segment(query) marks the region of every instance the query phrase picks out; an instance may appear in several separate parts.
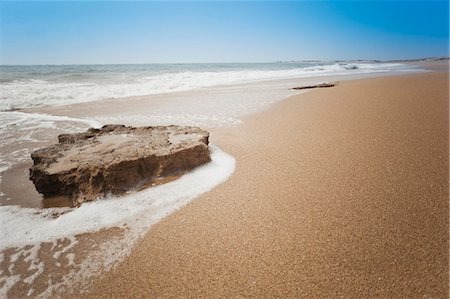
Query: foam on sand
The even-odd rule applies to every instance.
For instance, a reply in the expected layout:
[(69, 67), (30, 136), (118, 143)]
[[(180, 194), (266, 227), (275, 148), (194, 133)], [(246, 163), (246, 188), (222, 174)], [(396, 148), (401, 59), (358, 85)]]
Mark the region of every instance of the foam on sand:
[[(235, 163), (234, 158), (212, 145), (211, 162), (202, 166), (174, 181), (121, 197), (104, 199), (84, 204), (78, 208), (56, 208), (42, 209), (23, 208), (15, 206), (0, 206), (1, 227), (0, 236), (1, 242), (0, 249), (27, 245), (99, 230), (105, 228), (125, 225), (133, 229), (146, 227), (156, 222), (173, 211), (181, 207), (198, 195), (208, 191), (228, 178), (234, 170)], [(52, 215), (62, 212), (66, 212), (55, 219)]]
[[(107, 242), (86, 258), (82, 260), (80, 264), (63, 277), (63, 281), (55, 282), (50, 277), (46, 290), (39, 295), (50, 296), (54, 290), (62, 286), (70, 286), (76, 283), (83, 285), (89, 281), (89, 277), (96, 274), (102, 269), (108, 269), (119, 261), (129, 253), (134, 243), (149, 227), (176, 210), (189, 203), (192, 199), (222, 183), (232, 174), (235, 168), (235, 159), (221, 150), (216, 146), (210, 144), (211, 156), (211, 161), (174, 181), (120, 197), (112, 197), (87, 203), (78, 208), (56, 208), (44, 209), (23, 208), (16, 206), (0, 206), (0, 240), (1, 259), (7, 261), (9, 273), (0, 273), (0, 296), (6, 296), (8, 292), (16, 283), (23, 281), (30, 286), (29, 292), (37, 296), (31, 288), (31, 283), (41, 275), (45, 275), (46, 264), (39, 256), (43, 249), (43, 243), (54, 242), (52, 249), (63, 240), (70, 241), (57, 250), (53, 255), (57, 260), (63, 253), (69, 264), (73, 264), (75, 258), (71, 250), (77, 243), (77, 235), (95, 232), (105, 229), (118, 227), (124, 230), (123, 236)], [(28, 272), (33, 273), (21, 276), (21, 272), (15, 273), (14, 266), (19, 262), (23, 262), (25, 258), (30, 263)], [(6, 248), (14, 248), (14, 254), (7, 256), (3, 256)], [(40, 279), (47, 282), (47, 276)], [(54, 214), (60, 214), (57, 218)]]

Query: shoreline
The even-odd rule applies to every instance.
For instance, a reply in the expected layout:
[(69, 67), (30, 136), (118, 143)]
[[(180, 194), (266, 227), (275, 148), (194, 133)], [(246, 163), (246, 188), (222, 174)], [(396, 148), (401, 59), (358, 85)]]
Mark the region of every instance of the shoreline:
[[(76, 131), (83, 131), (80, 127), (97, 126), (101, 124), (116, 123), (134, 126), (147, 126), (149, 119), (147, 115), (151, 115), (152, 125), (196, 125), (189, 122), (199, 122), (198, 126), (211, 131), (223, 127), (227, 128), (242, 124), (242, 119), (268, 110), (275, 104), (288, 98), (293, 95), (303, 93), (308, 91), (291, 90), (297, 86), (320, 84), (324, 82), (342, 82), (380, 77), (403, 76), (401, 72), (395, 71), (393, 72), (384, 72), (362, 73), (339, 75), (324, 75), (300, 78), (275, 79), (252, 82), (227, 84), (192, 90), (142, 96), (135, 96), (83, 102), (58, 106), (50, 106), (22, 109), (9, 112), (23, 114), (23, 118), (28, 114), (37, 118), (47, 118), (51, 120), (71, 122), (79, 127)], [(36, 192), (32, 183), (23, 173), (28, 171), (31, 166), (31, 160), (27, 159), (14, 164), (2, 173), (3, 180), (0, 176), (0, 188), (4, 191), (0, 196), (0, 205), (17, 205), (28, 208), (42, 208), (42, 195)], [(202, 110), (199, 115), (206, 115), (205, 121), (202, 117), (195, 119), (184, 119), (183, 111), (187, 110), (187, 114), (197, 113), (192, 107), (201, 106), (217, 95), (223, 94), (224, 99), (238, 97), (243, 93), (252, 93), (257, 96), (267, 93), (265, 101), (240, 107), (243, 111), (236, 115), (228, 110), (224, 115), (220, 114), (216, 115), (210, 109)], [(47, 146), (55, 142), (58, 130), (51, 128), (53, 137), (49, 141), (44, 138), (40, 139), (43, 132), (38, 135), (39, 142), (35, 144), (24, 144), (25, 147), (37, 147)], [(437, 63), (424, 62), (414, 73), (409, 69), (408, 74), (428, 72), (432, 69), (436, 69), (435, 64), (439, 67), (443, 62)], [(181, 123), (178, 123), (176, 118), (171, 117), (158, 119), (157, 115), (168, 111), (180, 111), (176, 116), (181, 118)], [(274, 94), (270, 93), (273, 88), (277, 90)], [(213, 104), (212, 110), (218, 110)], [(412, 64), (418, 68), (420, 64)], [(263, 89), (263, 93), (258, 90)]]
[[(138, 109), (145, 109), (150, 105), (152, 109), (166, 106), (168, 101), (177, 104), (181, 104), (179, 99), (184, 98), (192, 99), (199, 96), (204, 97), (212, 94), (216, 94), (228, 89), (244, 90), (250, 88), (257, 88), (262, 86), (271, 88), (273, 87), (282, 89), (286, 91), (282, 97), (274, 101), (275, 103), (286, 99), (300, 92), (294, 91), (288, 92), (291, 88), (300, 85), (312, 85), (330, 82), (349, 81), (381, 77), (401, 76), (411, 74), (434, 71), (443, 71), (443, 62), (434, 64), (429, 62), (420, 63), (408, 63), (417, 68), (406, 71), (393, 71), (347, 74), (325, 75), (321, 75), (306, 77), (275, 79), (266, 79), (247, 82), (242, 82), (217, 85), (188, 90), (145, 95), (129, 96), (74, 103), (61, 105), (21, 109), (18, 111), (34, 113), (42, 113), (52, 115), (59, 115), (77, 118), (86, 116), (95, 117), (98, 110), (102, 110), (108, 114), (117, 113), (118, 108), (122, 109), (124, 113), (130, 112), (134, 112)], [(265, 110), (257, 110), (250, 113), (246, 113), (241, 116), (242, 118)], [(269, 103), (264, 109), (271, 108)], [(109, 107), (103, 107), (107, 103)]]
[[(288, 120), (284, 120), (284, 116), (279, 116), (280, 113), (272, 115), (274, 111), (276, 112), (280, 110), (280, 106), (293, 105), (292, 102), (297, 101), (298, 98), (302, 99), (303, 105), (306, 100), (304, 99), (314, 98), (316, 93), (317, 92), (321, 93), (321, 90), (314, 91), (316, 90), (306, 93), (302, 93), (277, 102), (273, 104), (271, 104), (261, 111), (257, 111), (253, 113), (248, 116), (243, 117), (243, 121), (237, 124), (231, 126), (223, 127), (212, 127), (208, 128), (211, 133), (212, 143), (217, 144), (226, 152), (237, 158), (237, 169), (241, 174), (244, 170), (246, 175), (251, 174), (254, 176), (258, 176), (258, 172), (257, 174), (255, 170), (261, 168), (256, 164), (249, 168), (247, 167), (242, 170), (241, 167), (241, 163), (249, 159), (254, 155), (261, 158), (261, 161), (265, 161), (269, 155), (268, 153), (264, 155), (255, 150), (256, 148), (261, 147), (261, 144), (267, 145), (266, 138), (274, 138), (278, 134), (275, 130), (275, 127), (269, 126), (268, 125), (269, 122), (273, 122), (274, 117), (282, 122), (286, 122)], [(119, 230), (117, 233), (112, 233), (108, 230), (104, 233), (95, 233), (91, 236), (88, 235), (81, 238), (86, 240), (82, 241), (81, 244), (70, 245), (70, 242), (68, 246), (73, 246), (73, 250), (69, 250), (56, 261), (56, 263), (61, 263), (65, 265), (63, 259), (75, 252), (82, 252), (81, 256), (86, 255), (85, 248), (86, 244), (89, 244), (93, 242), (92, 240), (96, 240), (95, 242), (103, 243), (106, 240), (112, 240), (124, 232)], [(351, 86), (359, 83), (370, 82), (370, 80), (383, 80), (388, 81), (392, 78), (409, 77), (413, 78), (416, 76), (424, 76), (438, 73), (426, 73), (424, 74), (411, 74), (403, 75), (391, 74), (391, 76), (378, 76), (374, 78), (366, 79), (368, 78), (362, 78), (350, 80), (347, 79), (343, 80), (338, 80), (343, 83), (333, 88), (328, 93), (334, 96), (334, 89), (339, 87), (339, 89), (344, 88), (349, 85)], [(201, 195), (200, 197), (195, 199), (194, 202), (198, 200), (205, 202), (205, 197), (208, 198), (214, 194), (220, 194), (218, 195), (221, 199), (232, 191), (232, 187), (228, 187), (230, 183), (228, 181), (233, 180), (233, 185), (236, 186), (236, 179), (234, 178), (235, 174), (233, 174), (231, 178), (222, 185), (217, 187), (205, 195)], [(287, 178), (285, 174), (278, 168), (275, 169), (280, 173), (280, 177), (272, 177), (270, 181), (271, 182), (266, 184), (272, 186), (268, 189), (265, 189), (269, 187), (264, 186), (262, 193), (266, 192), (270, 194), (274, 184), (282, 186), (287, 184), (285, 182), (293, 183), (297, 183), (296, 178)], [(75, 114), (70, 114), (70, 116), (80, 116), (79, 112), (88, 111), (94, 106), (98, 106), (102, 102), (96, 103), (93, 102), (89, 103), (83, 103), (89, 105), (83, 106), (83, 104), (77, 104), (75, 107), (84, 107), (85, 110), (81, 109), (82, 110), (76, 109)], [(249, 126), (266, 127), (264, 133), (260, 132), (254, 136), (248, 132)], [(186, 208), (191, 209), (191, 206), (195, 203), (189, 203), (188, 206), (182, 209), (171, 214), (166, 218), (162, 220), (162, 223), (166, 223), (166, 219), (169, 218), (171, 219), (179, 217), (178, 214), (183, 212)], [(141, 252), (142, 248), (142, 242), (147, 242), (148, 236), (141, 240), (131, 253), (131, 257), (137, 253)], [(216, 212), (210, 210), (215, 208), (207, 205), (203, 205), (203, 211), (205, 211), (209, 214)], [(151, 295), (158, 294), (164, 296), (166, 293), (149, 293), (148, 290), (145, 290), (141, 293), (135, 295), (144, 295), (142, 294)], [(279, 148), (274, 144), (270, 145), (271, 153), (276, 153)], [(54, 112), (59, 110), (57, 109), (70, 109), (71, 106), (68, 106), (60, 108), (62, 107), (50, 108)], [(186, 232), (186, 229), (179, 227), (169, 232), (177, 232), (177, 230)], [(233, 213), (233, 209), (232, 205), (227, 207), (232, 211), (225, 210), (225, 214)], [(243, 144), (241, 140), (245, 140), (244, 144), (247, 144), (243, 147), (248, 151), (244, 153), (241, 148)], [(280, 194), (286, 195), (286, 190), (294, 190), (291, 186), (287, 186), (287, 189)], [(239, 218), (233, 217), (234, 220), (237, 221), (238, 225), (243, 225)], [(207, 228), (208, 234), (212, 234), (216, 236), (217, 232), (212, 231)], [(322, 81), (322, 78), (311, 78), (310, 82), (311, 81)], [(113, 296), (118, 296), (121, 292), (117, 293), (117, 288), (110, 287), (116, 292)], [(123, 264), (118, 265), (119, 269), (125, 265), (129, 259), (128, 257)], [(56, 290), (56, 294), (63, 294), (66, 292), (63, 290)], [(21, 169), (15, 170), (15, 174), (20, 177)], [(114, 274), (116, 272), (104, 272), (106, 276)], [(254, 144), (255, 149), (251, 150), (249, 148), (249, 144)], [(147, 235), (151, 235), (154, 230), (153, 226), (149, 231)], [(242, 188), (239, 189), (243, 194), (249, 190), (247, 190)], [(311, 120), (310, 116), (306, 115), (305, 121)], [(296, 139), (297, 143), (300, 144), (302, 143), (302, 139)], [(56, 244), (67, 242), (65, 240), (60, 240)], [(193, 296), (198, 296), (199, 294), (195, 293), (191, 293), (187, 292)], [(36, 285), (38, 291), (43, 285)], [(289, 114), (289, 111), (283, 111), (282, 114)], [(229, 293), (231, 294), (226, 294), (226, 296), (237, 295), (233, 293)], [(282, 159), (284, 164), (288, 158), (288, 157)], [(96, 283), (100, 284), (105, 281), (104, 279)], [(17, 293), (17, 287), (14, 294), (18, 295), (22, 292)], [(118, 107), (113, 106), (115, 107), (110, 109), (113, 111)], [(245, 133), (243, 136), (241, 130), (244, 129)], [(217, 294), (209, 293), (210, 296), (214, 296)], [(202, 218), (202, 212), (197, 216)], [(197, 227), (201, 227), (199, 223), (196, 223)], [(56, 245), (56, 252), (57, 250), (60, 245)], [(294, 164), (298, 162), (295, 158), (294, 160)], [(274, 202), (280, 204), (279, 200), (277, 200)], [(24, 188), (25, 192), (31, 191)], [(276, 211), (278, 216), (281, 211)], [(99, 293), (96, 294), (94, 289), (93, 294), (99, 295)], [(78, 296), (81, 294), (70, 294), (73, 295)], [(45, 260), (46, 256), (40, 257)], [(219, 205), (222, 209), (226, 207)], [(292, 147), (291, 143), (287, 148)], [(303, 85), (306, 81), (301, 81)], [(139, 262), (135, 262), (139, 267)], [(292, 85), (291, 81), (287, 84)], [(264, 82), (260, 82), (259, 84), (264, 84)], [(118, 101), (119, 107), (121, 101)], [(299, 108), (294, 105), (293, 109), (294, 108)], [(280, 159), (280, 157), (275, 157), (276, 159)], [(278, 294), (279, 297), (284, 294)], [(135, 268), (136, 264), (131, 267)], [(159, 227), (159, 223), (155, 225)], [(253, 237), (249, 235), (245, 237)], [(46, 248), (45, 244), (42, 248)], [(97, 290), (101, 290), (100, 286)], [(121, 296), (125, 296), (124, 292)], [(218, 255), (224, 258), (221, 254)], [(275, 203), (268, 203), (272, 205)], [(53, 251), (53, 244), (51, 249)], [(203, 254), (209, 255), (205, 252)], [(310, 96), (310, 92), (313, 94)], [(306, 175), (306, 172), (302, 173)], [(230, 238), (227, 235), (226, 238)], [(38, 253), (42, 255), (42, 252)], [(187, 230), (192, 233), (189, 229)], [(241, 239), (239, 242), (243, 241)], [(242, 174), (239, 176), (242, 177)], [(222, 265), (223, 267), (228, 268)], [(170, 288), (172, 287), (166, 286)], [(280, 188), (279, 186), (276, 187)], [(289, 213), (286, 214), (290, 215)], [(448, 159), (447, 162), (448, 165)]]
[(420, 296), (447, 297), (448, 290), (448, 73), (430, 73), (347, 81), (328, 90), (314, 90), (277, 103), (265, 111), (248, 117), (238, 127), (213, 130), (211, 140), (237, 159), (237, 170), (229, 180), (154, 225), (123, 262), (94, 282), (87, 297), (155, 296), (220, 297), (313, 297)]

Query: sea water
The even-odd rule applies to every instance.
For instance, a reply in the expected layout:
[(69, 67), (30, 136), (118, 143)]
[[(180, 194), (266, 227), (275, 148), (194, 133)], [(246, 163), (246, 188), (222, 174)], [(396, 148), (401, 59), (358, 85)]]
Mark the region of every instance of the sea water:
[[(187, 203), (198, 195), (210, 190), (227, 179), (234, 172), (235, 160), (215, 146), (211, 145), (212, 161), (175, 181), (122, 197), (88, 203), (76, 209), (66, 208), (45, 209), (18, 205), (5, 190), (2, 177), (20, 164), (30, 165), (30, 153), (38, 148), (55, 142), (57, 134), (76, 132), (108, 123), (123, 123), (129, 125), (156, 125), (165, 124), (194, 125), (210, 128), (240, 124), (243, 116), (256, 112), (297, 92), (289, 89), (303, 82), (321, 83), (330, 78), (343, 79), (361, 75), (391, 74), (420, 71), (410, 65), (395, 63), (357, 62), (324, 62), (310, 61), (249, 64), (167, 64), (117, 65), (4, 66), (0, 66), (0, 182), (0, 233), (1, 245), (0, 296), (5, 296), (10, 289), (19, 284), (31, 295), (48, 295), (57, 288), (66, 287), (78, 279), (86, 279), (100, 269), (113, 265), (130, 251), (134, 242), (154, 223)], [(125, 231), (121, 236), (74, 265), (78, 235), (120, 226)], [(56, 265), (63, 263), (72, 267), (60, 280), (53, 281), (48, 270), (52, 262)], [(96, 101), (98, 109), (90, 109), (85, 113), (74, 113), (69, 105)], [(53, 242), (50, 252), (54, 258), (46, 261), (43, 244)], [(127, 102), (139, 103), (140, 99), (146, 103), (137, 110), (126, 107)], [(35, 281), (45, 282), (47, 286), (39, 291), (34, 288)], [(28, 264), (26, 271), (15, 268), (18, 262)], [(102, 107), (112, 107), (119, 101), (118, 109), (102, 109)], [(61, 110), (51, 110), (55, 107), (69, 107)], [(26, 181), (27, 174), (24, 170), (22, 175)], [(13, 247), (13, 253), (7, 251)]]
[(190, 90), (218, 85), (259, 81), (266, 80), (320, 76), (397, 71), (410, 69), (411, 67), (396, 63), (326, 62), (281, 62), (277, 63), (260, 63), (184, 64), (151, 64), (129, 65), (51, 65), (29, 66), (0, 66), (0, 111), (5, 111), (39, 106), (58, 105), (123, 97), (165, 93)]

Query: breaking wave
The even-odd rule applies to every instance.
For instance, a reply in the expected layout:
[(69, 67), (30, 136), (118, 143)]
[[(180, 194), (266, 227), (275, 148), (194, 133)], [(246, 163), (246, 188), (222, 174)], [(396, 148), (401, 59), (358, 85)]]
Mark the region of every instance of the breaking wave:
[(330, 75), (339, 75), (363, 73), (385, 72), (406, 68), (401, 64), (375, 63), (337, 63), (325, 65), (313, 65), (288, 69), (274, 69), (242, 68), (227, 70), (204, 70), (144, 72), (133, 73), (128, 70), (116, 70), (116, 73), (104, 73), (92, 74), (92, 69), (86, 70), (80, 69), (79, 74), (73, 74), (69, 77), (63, 76), (51, 76), (40, 74), (35, 71), (28, 71), (21, 77), (2, 78), (0, 85), (0, 111), (52, 105), (60, 105), (114, 98), (148, 95), (190, 90), (221, 85), (280, 79), (312, 77)]

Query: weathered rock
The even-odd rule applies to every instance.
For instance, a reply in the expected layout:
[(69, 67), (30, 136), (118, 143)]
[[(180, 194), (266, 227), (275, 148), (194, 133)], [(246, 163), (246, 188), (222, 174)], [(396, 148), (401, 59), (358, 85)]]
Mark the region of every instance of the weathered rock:
[(73, 134), (63, 134), (58, 137), (60, 143), (33, 152), (31, 156), (35, 164), (30, 169), (30, 177), (38, 191), (47, 197), (58, 196), (63, 196), (71, 198), (74, 206), (108, 194), (121, 194), (127, 191), (141, 187), (165, 177), (181, 174), (198, 166), (210, 161), (208, 145), (209, 133), (196, 127), (163, 126), (149, 127), (128, 127), (121, 125), (106, 125), (99, 129), (92, 128), (83, 133)]
[(306, 86), (302, 86), (291, 88), (294, 90), (313, 89), (316, 88), (323, 88), (334, 87), (335, 85), (336, 84), (326, 83), (321, 83), (321, 84)]

